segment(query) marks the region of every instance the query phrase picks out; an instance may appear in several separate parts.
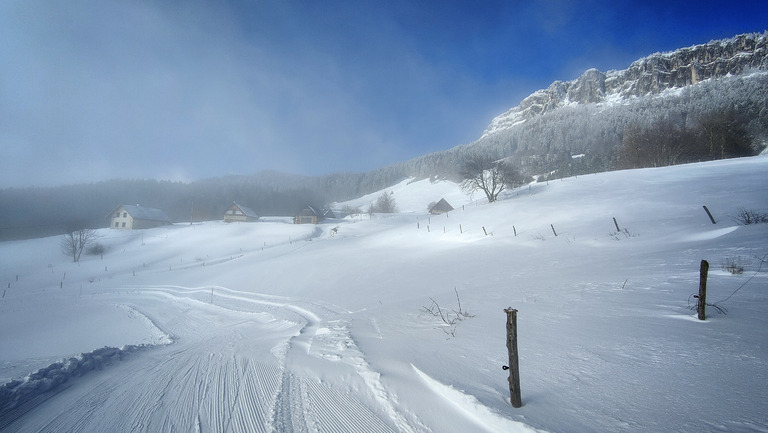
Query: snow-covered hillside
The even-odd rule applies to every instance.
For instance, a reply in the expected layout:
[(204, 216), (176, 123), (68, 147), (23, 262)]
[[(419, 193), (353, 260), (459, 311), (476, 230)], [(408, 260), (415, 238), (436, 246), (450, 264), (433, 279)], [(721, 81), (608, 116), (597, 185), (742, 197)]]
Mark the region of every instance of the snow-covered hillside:
[[(524, 186), (491, 205), (464, 195), (455, 183), (405, 182), (388, 189), (401, 210), (395, 215), (355, 216), (314, 226), (289, 224), (289, 218), (237, 224), (210, 222), (140, 231), (100, 231), (105, 256), (84, 256), (78, 265), (60, 254), (57, 237), (0, 243), (0, 380), (0, 431), (74, 431), (499, 432), (530, 431), (571, 432), (768, 431), (768, 317), (768, 224), (740, 226), (732, 218), (741, 207), (768, 213), (768, 156), (756, 157), (663, 168), (603, 173)], [(509, 403), (504, 307), (518, 308), (520, 367), (523, 407), (514, 410)], [(689, 308), (699, 285), (700, 260), (710, 261), (708, 301), (727, 309), (727, 316), (709, 308), (707, 321), (699, 321)], [(469, 316), (450, 327), (425, 310), (433, 300), (449, 314), (460, 309)], [(456, 210), (442, 216), (427, 215), (427, 204), (445, 197)], [(731, 275), (724, 266), (740, 262), (744, 274)], [(379, 194), (347, 203), (365, 208)], [(702, 208), (705, 204), (718, 222), (713, 225)]]

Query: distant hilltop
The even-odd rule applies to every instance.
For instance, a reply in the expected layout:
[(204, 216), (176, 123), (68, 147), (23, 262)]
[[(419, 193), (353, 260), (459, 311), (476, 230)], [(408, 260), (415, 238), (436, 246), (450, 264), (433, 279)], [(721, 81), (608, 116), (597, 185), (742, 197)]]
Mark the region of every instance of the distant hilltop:
[(614, 102), (661, 93), (666, 90), (682, 88), (709, 79), (743, 74), (751, 70), (768, 70), (768, 32), (739, 35), (728, 39), (718, 40), (665, 53), (656, 53), (633, 62), (626, 70), (603, 72), (591, 68), (575, 80), (565, 82), (556, 80), (548, 88), (537, 91), (527, 97), (517, 106), (494, 118), (483, 134), (481, 139), (562, 107), (572, 105)]

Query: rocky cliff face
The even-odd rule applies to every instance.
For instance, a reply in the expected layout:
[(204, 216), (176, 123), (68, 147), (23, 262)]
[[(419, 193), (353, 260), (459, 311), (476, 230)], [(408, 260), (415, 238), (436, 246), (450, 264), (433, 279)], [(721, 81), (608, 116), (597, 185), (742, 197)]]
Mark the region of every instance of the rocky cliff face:
[(546, 89), (535, 92), (526, 98), (516, 107), (493, 119), (483, 135), (485, 137), (561, 107), (574, 104), (591, 104), (656, 94), (665, 90), (684, 87), (709, 79), (741, 74), (750, 70), (768, 70), (768, 32), (761, 34), (747, 34), (681, 49), (667, 53), (657, 53), (633, 62), (626, 70), (605, 72), (594, 69), (589, 70), (575, 80), (567, 82), (556, 81)]

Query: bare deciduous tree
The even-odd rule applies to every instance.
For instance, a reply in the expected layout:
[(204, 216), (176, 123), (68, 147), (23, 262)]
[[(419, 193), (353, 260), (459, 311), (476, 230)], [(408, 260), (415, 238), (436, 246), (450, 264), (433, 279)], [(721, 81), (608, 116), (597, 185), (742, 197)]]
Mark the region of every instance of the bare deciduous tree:
[(754, 153), (749, 135), (746, 129), (747, 122), (735, 110), (731, 109), (724, 112), (710, 114), (702, 119), (700, 127), (702, 137), (711, 159), (722, 159), (735, 157), (750, 156)]
[(78, 230), (73, 230), (66, 234), (64, 236), (60, 243), (61, 249), (64, 254), (70, 257), (72, 257), (74, 262), (78, 262), (82, 253), (97, 237), (97, 232), (92, 229), (76, 229)]
[(659, 121), (648, 127), (642, 128), (637, 125), (632, 125), (625, 130), (622, 141), (622, 145), (617, 156), (618, 160), (617, 167), (626, 168), (662, 167), (702, 159), (703, 147), (699, 144), (694, 132), (669, 121)]
[(460, 173), (463, 179), (462, 187), (465, 191), (470, 193), (477, 190), (484, 191), (489, 203), (496, 201), (500, 193), (507, 189), (516, 187), (524, 183), (524, 178), (517, 169), (509, 162), (502, 160), (497, 160), (485, 155), (476, 154), (469, 157), (462, 166)]

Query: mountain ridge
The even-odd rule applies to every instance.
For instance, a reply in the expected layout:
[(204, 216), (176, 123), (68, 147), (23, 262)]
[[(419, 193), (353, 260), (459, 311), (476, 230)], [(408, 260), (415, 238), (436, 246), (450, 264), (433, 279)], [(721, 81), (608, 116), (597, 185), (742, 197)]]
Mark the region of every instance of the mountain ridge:
[(522, 100), (520, 104), (495, 117), (483, 133), (481, 139), (539, 116), (569, 105), (581, 105), (621, 100), (661, 93), (665, 90), (681, 88), (710, 79), (741, 74), (750, 69), (768, 70), (768, 31), (763, 33), (749, 33), (661, 53), (655, 53), (634, 61), (627, 69), (604, 72), (591, 68), (572, 81), (555, 81), (548, 88), (538, 90)]

